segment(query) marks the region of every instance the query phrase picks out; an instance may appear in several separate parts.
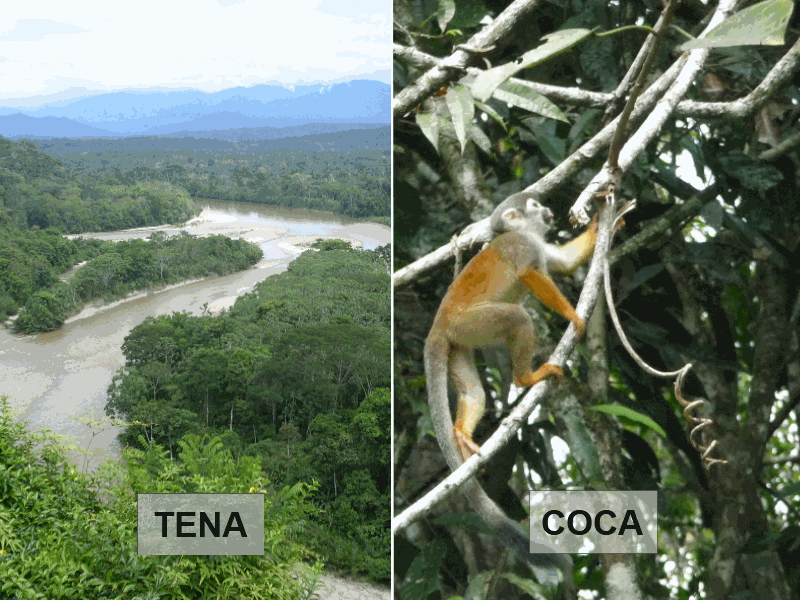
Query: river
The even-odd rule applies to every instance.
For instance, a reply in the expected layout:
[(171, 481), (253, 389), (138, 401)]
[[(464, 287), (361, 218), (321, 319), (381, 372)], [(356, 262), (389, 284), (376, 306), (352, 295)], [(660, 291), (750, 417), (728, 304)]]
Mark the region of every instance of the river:
[(105, 420), (106, 391), (116, 370), (124, 363), (121, 346), (126, 335), (147, 317), (183, 311), (198, 315), (204, 311), (217, 312), (232, 305), (236, 298), (270, 275), (283, 271), (304, 246), (318, 238), (342, 238), (369, 249), (391, 242), (389, 227), (366, 222), (359, 222), (325, 212), (284, 209), (260, 205), (199, 199), (200, 215), (180, 228), (168, 226), (83, 235), (87, 237), (115, 240), (148, 237), (154, 230), (174, 234), (181, 230), (198, 235), (222, 234), (259, 243), (265, 256), (254, 268), (227, 276), (202, 280), (144, 293), (104, 306), (87, 308), (69, 320), (58, 331), (28, 336), (12, 335), (7, 329), (0, 329), (0, 395), (8, 395), (13, 408), (34, 428), (42, 427), (69, 437), (82, 452), (87, 450), (87, 468), (92, 471), (104, 460), (119, 456), (118, 428), (105, 423), (93, 425), (87, 421)]

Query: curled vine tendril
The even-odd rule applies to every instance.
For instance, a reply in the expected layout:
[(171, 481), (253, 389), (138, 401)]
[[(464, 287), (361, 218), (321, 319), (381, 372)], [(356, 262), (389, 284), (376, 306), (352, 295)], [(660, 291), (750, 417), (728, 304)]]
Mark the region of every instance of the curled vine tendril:
[[(714, 423), (711, 419), (696, 416), (696, 411), (705, 404), (703, 399), (688, 400), (683, 397), (682, 390), (684, 379), (692, 367), (692, 363), (687, 363), (683, 368), (672, 372), (662, 372), (651, 367), (635, 352), (624, 333), (614, 306), (610, 283), (610, 271), (608, 257), (608, 247), (603, 255), (604, 283), (606, 302), (617, 332), (624, 346), (630, 355), (644, 371), (653, 376), (661, 378), (675, 378), (674, 386), (675, 396), (682, 407), (684, 416), (691, 425), (690, 440), (694, 448), (701, 452), (701, 457), (709, 466), (717, 463), (726, 464), (727, 460), (712, 458), (710, 454), (718, 444), (717, 440), (713, 440), (707, 445), (703, 444), (703, 429)], [(612, 232), (616, 232), (621, 223), (622, 216), (636, 207), (636, 201), (632, 200), (621, 209), (613, 223)], [(613, 193), (610, 199), (610, 206), (614, 206)]]

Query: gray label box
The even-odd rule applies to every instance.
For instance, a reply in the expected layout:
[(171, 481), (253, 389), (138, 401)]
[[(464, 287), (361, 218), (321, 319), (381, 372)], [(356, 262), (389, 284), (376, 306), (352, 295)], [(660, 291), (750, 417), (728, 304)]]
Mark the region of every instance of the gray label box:
[(137, 494), (138, 516), (138, 555), (264, 555), (264, 499), (263, 494)]
[(547, 491), (537, 490), (530, 493), (530, 517), (531, 553), (542, 548), (541, 544), (555, 548), (556, 553), (579, 553), (586, 554), (619, 553), (653, 554), (657, 553), (657, 491)]

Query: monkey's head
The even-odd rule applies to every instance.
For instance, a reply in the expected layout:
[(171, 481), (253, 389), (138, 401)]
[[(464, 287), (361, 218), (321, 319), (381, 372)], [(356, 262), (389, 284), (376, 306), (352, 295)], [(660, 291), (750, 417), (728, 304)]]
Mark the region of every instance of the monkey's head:
[(552, 211), (540, 203), (532, 193), (523, 191), (507, 198), (494, 211), (491, 218), (491, 226), (494, 236), (505, 232), (526, 230), (542, 236), (553, 226), (553, 215)]

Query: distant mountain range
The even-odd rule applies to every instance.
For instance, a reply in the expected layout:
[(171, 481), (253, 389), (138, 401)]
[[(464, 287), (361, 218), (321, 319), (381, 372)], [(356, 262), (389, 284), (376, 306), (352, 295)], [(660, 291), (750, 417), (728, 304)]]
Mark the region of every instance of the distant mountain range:
[[(71, 155), (70, 161), (88, 164), (97, 163), (102, 164), (117, 160), (120, 153), (133, 153), (159, 162), (161, 156), (153, 158), (154, 153), (189, 155), (204, 152), (216, 155), (229, 154), (261, 154), (283, 150), (353, 152), (380, 150), (388, 154), (391, 147), (391, 128), (387, 125), (380, 126), (354, 127), (347, 125), (338, 125), (348, 129), (329, 132), (313, 132), (314, 125), (308, 125), (309, 131), (304, 134), (297, 131), (298, 128), (285, 128), (290, 132), (285, 136), (271, 138), (261, 137), (246, 138), (237, 135), (231, 138), (224, 137), (224, 132), (213, 138), (206, 133), (168, 136), (133, 136), (112, 138), (85, 138), (81, 139), (57, 138), (36, 140), (37, 145), (50, 156), (62, 159)], [(133, 168), (127, 164), (119, 164), (126, 169)]]
[(207, 133), (235, 129), (240, 130), (241, 139), (278, 139), (286, 136), (279, 129), (294, 128), (290, 136), (325, 132), (321, 130), (304, 130), (302, 126), (313, 124), (339, 125), (348, 128), (368, 127), (372, 124), (385, 125), (390, 124), (390, 85), (375, 81), (357, 80), (328, 86), (323, 85), (301, 86), (290, 89), (278, 86), (260, 85), (247, 88), (239, 87), (212, 93), (197, 91), (163, 92), (116, 92), (89, 97), (66, 103), (62, 101), (31, 109), (0, 107), (0, 135), (11, 138), (30, 137), (42, 138), (65, 137), (110, 137), (150, 135), (200, 137), (212, 137)]

